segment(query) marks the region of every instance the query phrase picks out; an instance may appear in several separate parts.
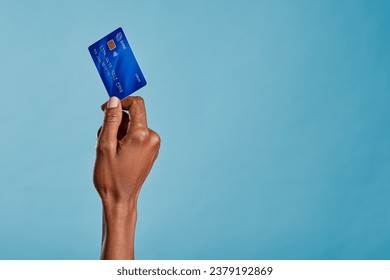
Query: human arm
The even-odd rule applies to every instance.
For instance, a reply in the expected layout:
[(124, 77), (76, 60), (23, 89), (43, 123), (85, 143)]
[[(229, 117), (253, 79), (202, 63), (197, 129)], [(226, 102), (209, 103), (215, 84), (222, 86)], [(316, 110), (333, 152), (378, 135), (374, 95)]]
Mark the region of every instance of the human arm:
[[(102, 106), (105, 112), (104, 121), (97, 140), (96, 156), (93, 179), (95, 187), (101, 198), (103, 206), (103, 229), (101, 259), (134, 259), (134, 239), (137, 214), (137, 203), (139, 192), (157, 157), (160, 145), (160, 138), (157, 133), (147, 127), (145, 104), (141, 97), (127, 97), (121, 101), (115, 97), (111, 97), (109, 101)], [(129, 114), (121, 110), (127, 110)]]

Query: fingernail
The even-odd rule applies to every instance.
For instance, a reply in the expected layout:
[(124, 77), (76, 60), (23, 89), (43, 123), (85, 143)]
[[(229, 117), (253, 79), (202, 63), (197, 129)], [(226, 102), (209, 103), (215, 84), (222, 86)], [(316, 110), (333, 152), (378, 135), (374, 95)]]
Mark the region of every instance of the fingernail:
[(111, 97), (108, 102), (107, 104), (107, 108), (115, 108), (117, 107), (119, 103), (119, 99), (118, 98), (114, 96), (115, 97)]

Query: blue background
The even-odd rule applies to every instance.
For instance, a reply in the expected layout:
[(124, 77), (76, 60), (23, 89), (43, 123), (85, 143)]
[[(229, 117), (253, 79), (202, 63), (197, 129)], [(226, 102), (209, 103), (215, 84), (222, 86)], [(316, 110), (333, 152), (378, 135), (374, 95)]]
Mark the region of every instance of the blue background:
[(149, 85), (137, 92), (146, 100), (149, 125), (161, 135), (162, 143), (159, 157), (141, 193), (136, 238), (136, 257), (140, 259), (390, 259), (390, 81), (390, 2), (384, 0), (280, 1), (2, 1), (0, 11), (1, 62), (0, 73), (1, 108), (0, 167), (0, 259), (95, 259), (99, 257), (101, 233), (101, 205), (92, 183), (95, 136), (103, 116), (98, 106), (109, 98), (86, 48), (119, 26), (123, 27)]

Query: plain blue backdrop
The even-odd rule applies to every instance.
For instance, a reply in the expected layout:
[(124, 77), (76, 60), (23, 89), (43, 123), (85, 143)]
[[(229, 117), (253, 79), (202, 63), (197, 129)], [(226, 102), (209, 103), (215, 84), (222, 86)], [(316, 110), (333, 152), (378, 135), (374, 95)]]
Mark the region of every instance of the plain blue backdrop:
[(136, 237), (136, 257), (140, 259), (390, 259), (390, 35), (390, 2), (385, 0), (281, 1), (48, 1), (0, 1), (0, 89), (1, 95), (0, 126), (0, 259), (95, 259), (99, 257), (101, 234), (101, 205), (92, 183), (92, 174), (96, 132), (103, 118), (99, 106), (109, 98), (86, 47), (120, 26), (123, 28), (148, 82), (146, 87), (137, 92), (146, 100), (149, 126), (158, 132), (162, 139), (160, 154), (141, 192)]

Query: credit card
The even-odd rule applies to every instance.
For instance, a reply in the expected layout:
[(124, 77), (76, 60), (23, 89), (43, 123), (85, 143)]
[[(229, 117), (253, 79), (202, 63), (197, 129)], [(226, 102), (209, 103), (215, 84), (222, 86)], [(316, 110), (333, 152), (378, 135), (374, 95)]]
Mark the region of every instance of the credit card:
[(115, 96), (122, 99), (133, 93), (147, 84), (144, 76), (139, 66), (123, 31), (122, 28), (118, 28), (89, 47), (89, 51), (106, 89), (110, 97)]

